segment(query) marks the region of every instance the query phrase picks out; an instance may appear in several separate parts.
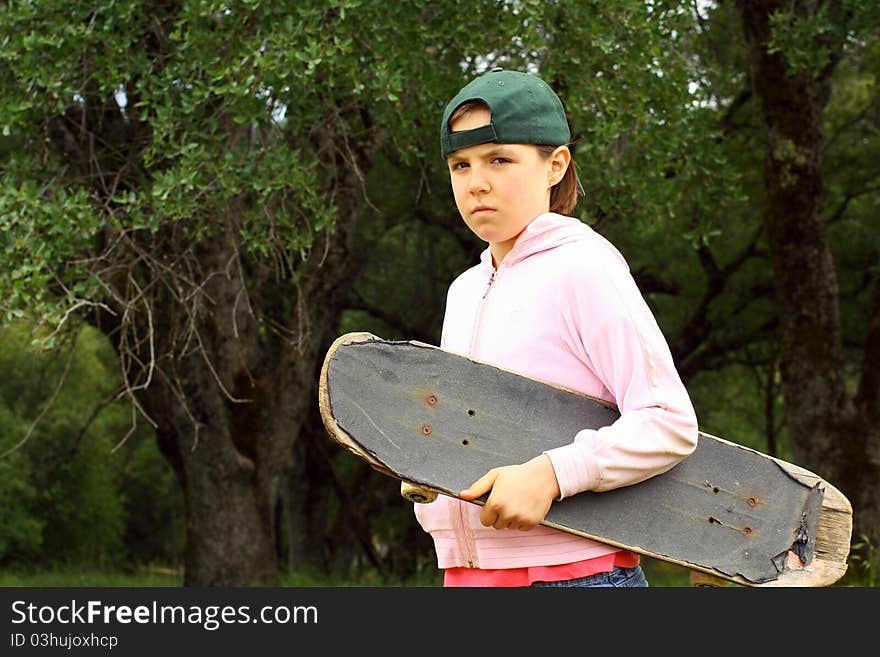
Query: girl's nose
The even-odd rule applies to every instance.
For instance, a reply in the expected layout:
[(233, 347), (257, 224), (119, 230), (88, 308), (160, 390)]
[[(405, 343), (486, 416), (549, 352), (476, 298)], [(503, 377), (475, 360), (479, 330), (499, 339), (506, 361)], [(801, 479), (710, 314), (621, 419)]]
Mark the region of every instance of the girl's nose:
[(471, 193), (486, 192), (489, 188), (489, 183), (484, 171), (479, 167), (472, 167), (468, 183), (469, 182), (468, 188)]

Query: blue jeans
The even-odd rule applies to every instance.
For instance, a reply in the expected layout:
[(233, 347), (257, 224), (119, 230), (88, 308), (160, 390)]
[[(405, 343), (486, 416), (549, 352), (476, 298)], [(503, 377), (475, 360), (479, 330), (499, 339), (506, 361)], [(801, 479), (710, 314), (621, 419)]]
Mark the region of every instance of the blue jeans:
[(648, 587), (649, 585), (640, 566), (630, 568), (615, 567), (612, 571), (569, 580), (555, 581), (537, 581), (532, 583), (531, 587), (563, 587), (567, 588), (574, 587)]

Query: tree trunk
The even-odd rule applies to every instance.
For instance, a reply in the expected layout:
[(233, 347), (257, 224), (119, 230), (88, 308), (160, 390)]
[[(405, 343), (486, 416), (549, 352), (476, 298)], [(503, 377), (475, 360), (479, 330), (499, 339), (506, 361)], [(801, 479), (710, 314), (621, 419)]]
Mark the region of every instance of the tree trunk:
[(286, 477), (284, 504), (285, 524), (278, 530), (284, 532), (288, 547), (286, 556), (287, 566), (291, 571), (314, 568), (330, 570), (332, 559), (331, 551), (335, 546), (327, 546), (326, 529), (331, 511), (330, 500), (335, 483), (331, 469), (332, 465), (326, 453), (315, 443), (316, 437), (330, 446), (327, 438), (317, 410), (312, 410), (300, 432), (300, 438), (294, 447), (293, 468)]
[[(192, 308), (185, 307), (167, 285), (153, 284), (151, 291), (112, 316), (104, 312), (92, 318), (96, 326), (110, 336), (123, 362), (135, 363), (132, 383), (142, 384), (154, 356), (150, 385), (134, 391), (138, 402), (155, 425), (159, 447), (176, 473), (184, 494), (187, 534), (185, 586), (241, 586), (278, 583), (276, 510), (298, 437), (310, 408), (317, 403), (315, 371), (338, 324), (345, 282), (351, 279), (350, 237), (356, 216), (351, 205), (338, 221), (333, 235), (325, 234), (296, 273), (279, 282), (270, 266), (246, 260), (239, 243), (235, 208), (217, 222), (230, 228), (188, 250), (194, 284)], [(137, 313), (137, 326), (120, 329), (122, 317), (147, 307), (151, 314)], [(266, 318), (276, 318), (289, 328), (274, 333), (265, 328)], [(136, 283), (131, 272), (127, 287)]]
[[(839, 311), (837, 278), (824, 215), (822, 174), (820, 156), (823, 142), (822, 117), (828, 99), (830, 78), (840, 47), (824, 69), (790, 71), (784, 54), (768, 52), (771, 13), (788, 11), (792, 4), (781, 0), (738, 0), (751, 56), (753, 87), (761, 103), (766, 143), (763, 222), (771, 256), (779, 320), (779, 353), (786, 421), (795, 460), (839, 487), (854, 505), (856, 530), (878, 537), (880, 494), (874, 484), (880, 479), (880, 460), (877, 456), (880, 439), (875, 418), (847, 392)], [(866, 360), (862, 379), (867, 381), (880, 364)]]

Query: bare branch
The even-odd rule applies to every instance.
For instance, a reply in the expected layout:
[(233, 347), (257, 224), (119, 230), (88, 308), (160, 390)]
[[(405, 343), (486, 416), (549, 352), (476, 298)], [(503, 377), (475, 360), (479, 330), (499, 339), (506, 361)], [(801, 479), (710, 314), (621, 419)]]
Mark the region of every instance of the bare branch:
[(131, 406), (132, 420), (132, 424), (129, 430), (117, 444), (112, 448), (111, 453), (114, 453), (125, 444), (131, 435), (136, 431), (137, 427), (137, 408), (133, 403)]
[[(155, 348), (153, 322), (152, 312), (150, 308), (150, 304), (144, 299), (144, 307), (147, 315), (148, 327), (148, 333), (147, 337), (149, 344), (150, 357), (149, 361), (146, 381), (138, 386), (131, 389), (130, 392), (137, 389), (146, 389), (150, 384), (155, 363)], [(130, 283), (134, 286), (138, 293), (126, 308), (125, 316), (127, 316), (129, 308), (136, 303), (139, 299), (143, 299), (143, 292), (134, 277), (130, 277)]]
[(103, 303), (84, 300), (80, 300), (66, 311), (58, 325), (52, 333), (46, 337), (41, 339), (41, 347), (45, 348), (46, 344), (59, 333), (71, 315), (80, 308), (84, 306), (93, 306), (102, 308), (111, 314), (116, 315), (113, 311)]

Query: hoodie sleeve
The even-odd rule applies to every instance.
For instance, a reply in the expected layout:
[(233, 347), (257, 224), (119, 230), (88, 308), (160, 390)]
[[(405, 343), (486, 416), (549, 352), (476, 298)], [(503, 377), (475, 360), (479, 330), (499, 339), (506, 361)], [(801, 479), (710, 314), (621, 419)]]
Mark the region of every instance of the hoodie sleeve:
[(572, 443), (546, 452), (555, 468), (562, 499), (582, 491), (603, 491), (640, 482), (671, 468), (696, 448), (698, 427), (692, 403), (675, 367), (667, 342), (623, 261), (613, 257), (599, 257), (580, 267), (557, 290), (563, 337), (567, 347), (602, 381), (622, 415), (616, 422), (599, 430), (585, 429), (577, 433)]

